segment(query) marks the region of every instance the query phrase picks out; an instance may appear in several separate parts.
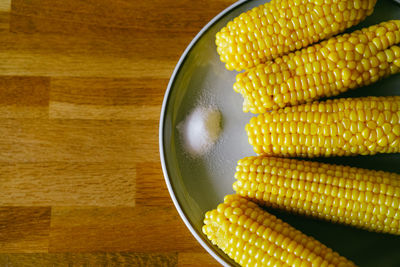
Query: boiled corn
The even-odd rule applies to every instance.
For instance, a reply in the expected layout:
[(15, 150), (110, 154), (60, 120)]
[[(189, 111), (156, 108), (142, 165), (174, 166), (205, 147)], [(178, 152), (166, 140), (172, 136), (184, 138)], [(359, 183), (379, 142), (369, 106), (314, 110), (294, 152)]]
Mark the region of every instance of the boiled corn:
[(226, 62), (226, 68), (230, 70), (244, 70), (292, 51), (297, 50), (341, 32), (350, 27), (357, 24), (373, 12), (376, 0), (344, 0), (340, 1), (322, 0), (273, 0), (268, 3), (254, 8), (231, 21), (216, 34), (216, 45), (221, 61)]
[(380, 153), (400, 153), (400, 95), (390, 97), (378, 97), (346, 98), (330, 100), (323, 102), (315, 102), (276, 110), (253, 117), (245, 127), (249, 142), (257, 154), (284, 156), (296, 156), (303, 157), (330, 156), (369, 155)]
[(279, 219), (263, 210), (254, 203), (236, 195), (229, 195), (224, 198), (224, 203), (220, 205), (215, 209), (206, 213), (204, 221), (203, 231), (213, 244), (217, 245), (221, 249), (231, 258), (242, 266), (356, 266), (352, 262), (346, 259), (311, 237), (307, 236)]
[(322, 97), (334, 96), (353, 88), (364, 86), (372, 83), (382, 78), (400, 72), (400, 47), (394, 44), (400, 43), (400, 19), (381, 23), (352, 33), (334, 37), (328, 40), (263, 64), (237, 75), (236, 82), (233, 87), (235, 91), (242, 94), (244, 98), (243, 111), (255, 113), (263, 113), (270, 110), (312, 101)]
[(240, 195), (262, 203), (265, 205), (327, 220), (354, 226), (372, 231), (389, 233), (400, 235), (400, 175), (392, 173), (351, 167), (290, 159), (258, 156), (250, 157), (239, 160), (235, 175), (236, 181), (233, 186), (234, 190)]

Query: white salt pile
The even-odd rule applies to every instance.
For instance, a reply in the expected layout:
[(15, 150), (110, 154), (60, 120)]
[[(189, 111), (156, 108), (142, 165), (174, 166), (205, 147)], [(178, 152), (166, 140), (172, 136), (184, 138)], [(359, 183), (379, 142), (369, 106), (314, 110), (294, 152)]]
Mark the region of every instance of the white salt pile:
[(221, 119), (221, 115), (218, 109), (211, 107), (207, 108), (203, 107), (198, 107), (192, 111), (192, 113), (187, 116), (187, 118), (178, 125), (178, 129), (182, 136), (185, 148), (191, 156), (197, 156), (202, 155), (209, 151), (212, 146), (217, 140), (219, 136), (221, 130), (220, 123)]

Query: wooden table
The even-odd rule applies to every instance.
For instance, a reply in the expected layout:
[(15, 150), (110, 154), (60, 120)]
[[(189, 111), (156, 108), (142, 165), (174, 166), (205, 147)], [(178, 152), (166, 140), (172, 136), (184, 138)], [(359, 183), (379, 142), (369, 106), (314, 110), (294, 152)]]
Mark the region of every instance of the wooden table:
[(181, 266), (195, 266), (216, 265), (216, 261), (200, 246), (182, 222), (171, 201), (165, 185), (159, 158), (158, 143), (158, 128), (161, 105), (169, 78), (182, 52), (199, 30), (211, 19), (235, 0), (158, 0), (150, 1), (128, 0), (0, 0), (0, 266), (63, 266), (78, 265)]

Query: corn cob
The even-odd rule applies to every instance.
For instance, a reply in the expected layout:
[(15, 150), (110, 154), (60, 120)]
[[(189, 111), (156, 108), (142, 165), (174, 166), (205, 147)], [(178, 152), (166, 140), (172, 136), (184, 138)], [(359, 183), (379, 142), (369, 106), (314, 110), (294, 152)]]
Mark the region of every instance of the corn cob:
[(370, 155), (381, 153), (400, 153), (400, 95), (390, 97), (378, 97), (346, 98), (330, 100), (323, 102), (315, 102), (286, 108), (262, 114), (252, 118), (245, 128), (247, 132), (249, 142), (257, 154), (283, 156), (297, 156), (302, 157), (331, 156)]
[(220, 248), (230, 257), (242, 266), (355, 266), (354, 264), (311, 237), (307, 236), (279, 219), (263, 210), (254, 203), (236, 195), (229, 195), (224, 198), (224, 203), (220, 205), (215, 209), (206, 213), (204, 221), (203, 231), (212, 242)]
[(291, 159), (258, 156), (245, 158), (239, 161), (235, 175), (236, 181), (233, 185), (234, 190), (240, 195), (269, 206), (291, 211), (297, 213), (357, 227), (372, 231), (389, 233), (399, 235), (400, 231), (400, 175), (393, 173), (372, 170)]
[(315, 45), (265, 63), (237, 75), (236, 82), (233, 87), (235, 91), (242, 94), (244, 98), (243, 112), (262, 113), (270, 110), (312, 101), (319, 98), (337, 95), (345, 91), (370, 84), (382, 78), (400, 72), (400, 47), (394, 44), (400, 43), (400, 20), (384, 22), (349, 34), (344, 34)]
[(322, 0), (273, 0), (242, 14), (229, 23), (216, 34), (216, 45), (221, 61), (225, 62), (227, 70), (239, 70), (248, 69), (256, 65), (283, 55), (291, 51), (297, 50), (344, 31), (345, 29), (357, 24), (373, 12), (376, 0), (344, 0), (340, 1)]

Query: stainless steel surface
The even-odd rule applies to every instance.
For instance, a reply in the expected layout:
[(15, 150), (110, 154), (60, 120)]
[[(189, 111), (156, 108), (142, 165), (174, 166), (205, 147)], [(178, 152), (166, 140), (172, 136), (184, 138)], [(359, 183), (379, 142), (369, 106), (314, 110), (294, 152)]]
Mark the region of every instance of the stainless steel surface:
[[(164, 100), (160, 122), (160, 153), (166, 182), (175, 206), (186, 225), (202, 246), (223, 265), (236, 265), (226, 255), (210, 243), (201, 231), (203, 217), (205, 212), (216, 207), (223, 199), (224, 195), (232, 193), (233, 176), (237, 159), (254, 154), (247, 140), (244, 127), (252, 115), (242, 113), (242, 98), (231, 89), (237, 72), (226, 71), (216, 52), (215, 45), (215, 33), (232, 18), (244, 11), (266, 1), (241, 1), (225, 11), (203, 28), (188, 47), (178, 63), (171, 78)], [(305, 233), (314, 237), (361, 266), (400, 266), (400, 237), (372, 233), (352, 228), (290, 215), (274, 211), (283, 219)], [(194, 159), (187, 156), (183, 147), (176, 127), (194, 107), (205, 103), (219, 107), (222, 114), (222, 122), (223, 130), (221, 139), (210, 153), (202, 157)], [(357, 157), (318, 159), (327, 162), (392, 171), (400, 173), (400, 155), (382, 155), (373, 157)], [(400, 76), (396, 75), (370, 86), (346, 93), (340, 96), (400, 95)], [(362, 23), (351, 30), (357, 29), (391, 19), (400, 19), (400, 8), (391, 1), (379, 0), (373, 14)]]

